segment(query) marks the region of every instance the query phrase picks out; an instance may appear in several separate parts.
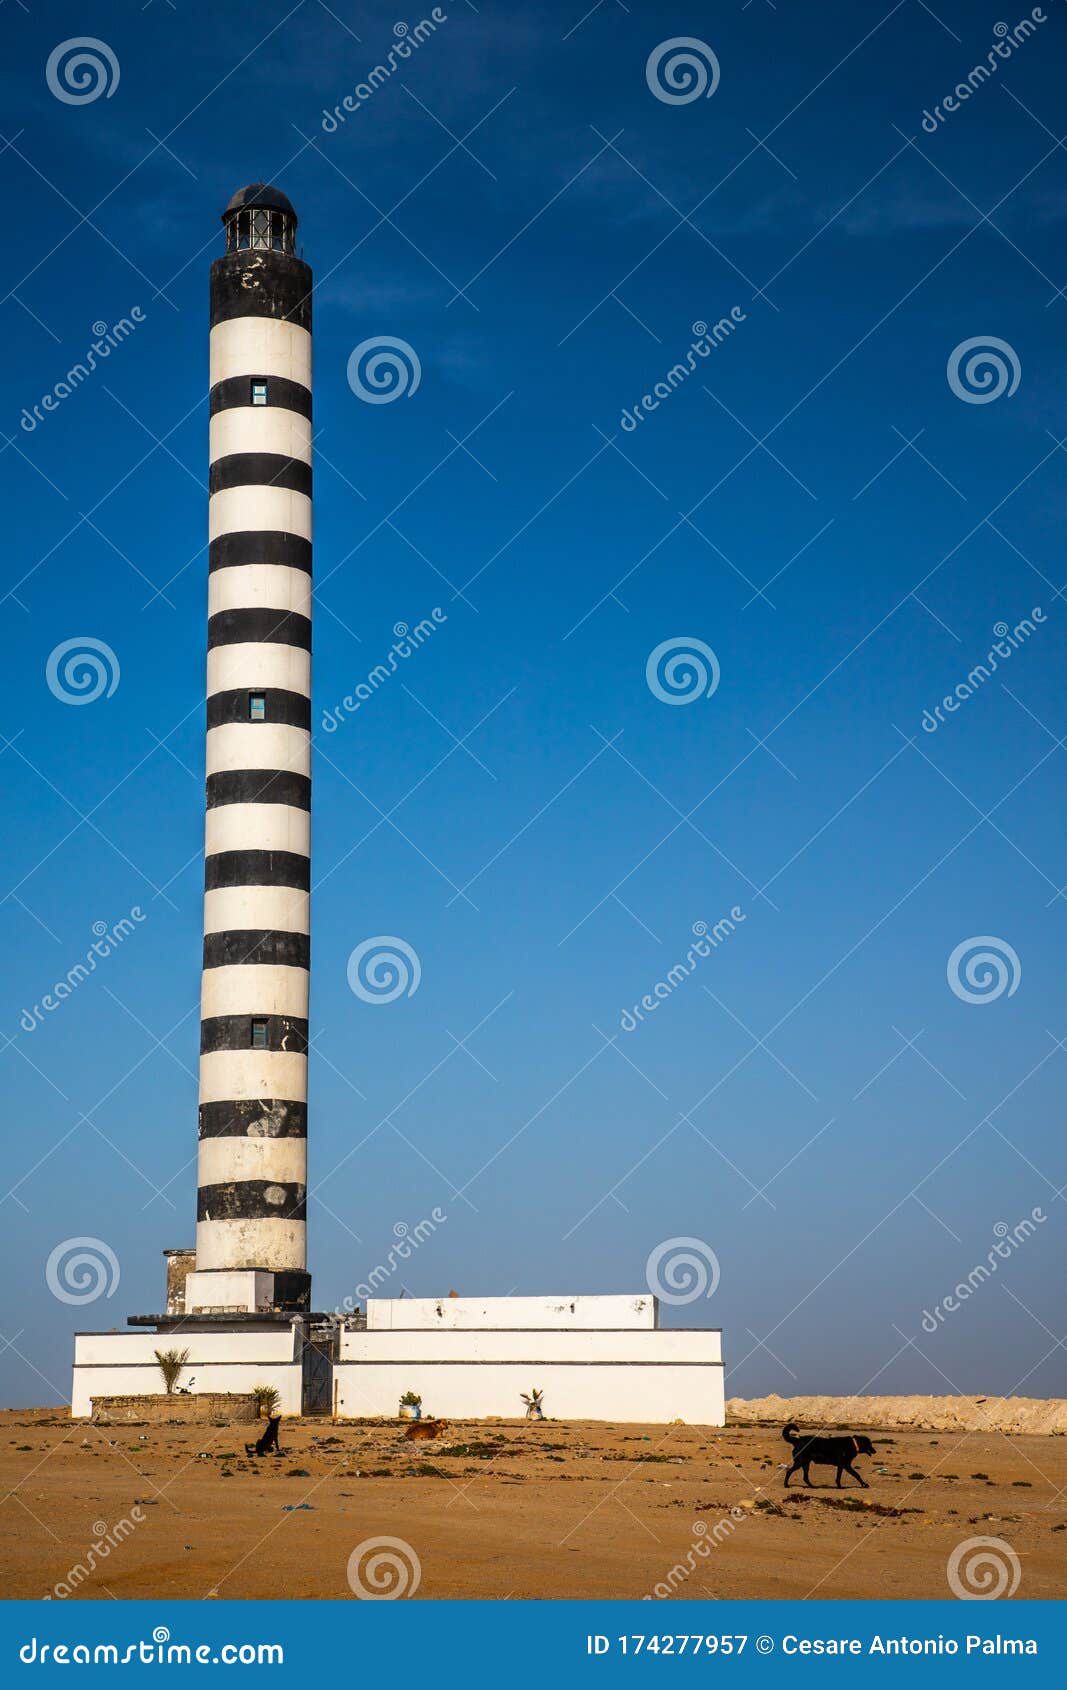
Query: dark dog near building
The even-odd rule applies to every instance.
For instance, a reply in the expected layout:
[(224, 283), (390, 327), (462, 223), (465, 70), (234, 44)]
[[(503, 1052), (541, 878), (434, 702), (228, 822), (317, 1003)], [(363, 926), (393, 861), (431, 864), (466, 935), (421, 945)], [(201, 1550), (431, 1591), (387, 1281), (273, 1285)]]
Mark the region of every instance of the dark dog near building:
[(270, 1452), (277, 1456), (281, 1455), (278, 1439), (281, 1416), (269, 1417), (267, 1428), (255, 1444), (245, 1444), (246, 1456), (261, 1456)]
[(841, 1488), (842, 1473), (846, 1471), (854, 1477), (863, 1488), (869, 1488), (852, 1464), (857, 1455), (875, 1455), (874, 1444), (864, 1435), (829, 1436), (802, 1436), (794, 1423), (790, 1423), (783, 1430), (782, 1436), (793, 1448), (793, 1461), (785, 1476), (786, 1488), (793, 1473), (802, 1469), (805, 1484), (812, 1485), (809, 1470), (811, 1465), (823, 1465), (836, 1467), (836, 1487)]

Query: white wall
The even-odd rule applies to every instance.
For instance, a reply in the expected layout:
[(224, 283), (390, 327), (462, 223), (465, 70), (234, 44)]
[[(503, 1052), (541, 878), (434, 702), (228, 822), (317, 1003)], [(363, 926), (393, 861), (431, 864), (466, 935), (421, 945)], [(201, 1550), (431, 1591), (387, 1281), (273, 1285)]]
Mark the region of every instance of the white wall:
[(344, 1328), (340, 1336), (339, 1361), (356, 1363), (461, 1362), (479, 1364), (516, 1361), (535, 1368), (553, 1362), (564, 1364), (640, 1363), (721, 1364), (721, 1333), (718, 1329), (688, 1330), (476, 1330), (461, 1332), (444, 1330), (368, 1331)]
[(525, 1411), (520, 1394), (535, 1387), (543, 1391), (546, 1418), (601, 1420), (617, 1423), (667, 1424), (676, 1419), (695, 1425), (721, 1426), (726, 1422), (722, 1364), (682, 1365), (667, 1363), (574, 1364), (540, 1363), (534, 1371), (529, 1363), (403, 1363), (338, 1363), (334, 1370), (338, 1414), (343, 1417), (396, 1416), (400, 1394), (411, 1389), (422, 1396), (424, 1413), (451, 1419), (520, 1418)]
[(391, 1299), (370, 1298), (367, 1302), (367, 1326), (370, 1331), (424, 1329), (599, 1329), (654, 1328), (658, 1323), (658, 1301), (647, 1292), (623, 1295), (583, 1296), (569, 1294), (489, 1298)]
[(302, 1405), (302, 1372), (297, 1329), (289, 1326), (247, 1331), (191, 1331), (175, 1334), (147, 1332), (77, 1334), (72, 1394), (72, 1418), (90, 1417), (92, 1396), (112, 1395), (153, 1395), (163, 1391), (162, 1378), (154, 1355), (155, 1349), (187, 1348), (191, 1355), (179, 1380), (180, 1385), (195, 1377), (195, 1392), (247, 1393), (257, 1384), (273, 1385), (279, 1392), (282, 1414), (299, 1415)]

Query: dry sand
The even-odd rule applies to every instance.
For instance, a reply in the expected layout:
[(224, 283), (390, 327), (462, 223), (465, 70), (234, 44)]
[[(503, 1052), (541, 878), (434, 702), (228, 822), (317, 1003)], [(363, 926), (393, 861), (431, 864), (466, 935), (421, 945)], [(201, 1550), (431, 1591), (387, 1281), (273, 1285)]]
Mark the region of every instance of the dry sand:
[[(348, 1598), (348, 1557), (366, 1539), (401, 1538), (419, 1559), (421, 1598), (634, 1598), (657, 1592), (680, 1599), (946, 1597), (948, 1556), (963, 1541), (976, 1536), (1003, 1538), (1020, 1558), (1020, 1599), (1066, 1596), (1067, 1440), (1028, 1433), (907, 1431), (876, 1434), (877, 1456), (857, 1463), (872, 1487), (834, 1489), (832, 1469), (816, 1469), (817, 1489), (783, 1491), (783, 1420), (802, 1417), (799, 1400), (766, 1399), (744, 1411), (774, 1409), (775, 1425), (712, 1428), (486, 1421), (452, 1424), (438, 1442), (407, 1443), (398, 1424), (307, 1420), (282, 1423), (283, 1458), (250, 1462), (243, 1454), (248, 1425), (94, 1426), (45, 1409), (0, 1412), (0, 1586), (6, 1596), (38, 1598), (70, 1581), (70, 1571), (123, 1520), (141, 1519), (71, 1591), (78, 1598)], [(851, 1408), (848, 1425), (877, 1425)]]
[(794, 1419), (802, 1428), (839, 1426), (868, 1428), (943, 1430), (948, 1431), (998, 1431), (1008, 1434), (1067, 1435), (1067, 1400), (985, 1397), (860, 1396), (856, 1397), (768, 1397), (757, 1399), (729, 1399), (726, 1412), (730, 1422), (781, 1426)]

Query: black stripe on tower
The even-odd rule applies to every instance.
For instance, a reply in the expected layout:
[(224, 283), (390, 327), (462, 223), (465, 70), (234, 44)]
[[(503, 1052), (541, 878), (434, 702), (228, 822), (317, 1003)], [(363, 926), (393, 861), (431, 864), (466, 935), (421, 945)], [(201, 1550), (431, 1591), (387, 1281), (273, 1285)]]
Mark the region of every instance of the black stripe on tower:
[(279, 1219), (306, 1221), (306, 1185), (294, 1182), (276, 1182), (260, 1180), (242, 1180), (199, 1187), (197, 1221), (214, 1221), (232, 1219)]
[(309, 970), (310, 942), (308, 934), (279, 930), (238, 929), (204, 934), (203, 969), (229, 966), (254, 965), (285, 966)]
[(199, 1138), (204, 1139), (227, 1138), (254, 1139), (307, 1139), (307, 1102), (271, 1099), (241, 1100), (201, 1103), (199, 1113)]
[(287, 254), (246, 249), (229, 253), (215, 260), (211, 267), (210, 297), (211, 327), (238, 317), (264, 317), (284, 320), (311, 331), (312, 271), (303, 261)]
[(267, 689), (260, 691), (253, 687), (224, 690), (210, 695), (207, 700), (207, 729), (236, 723), (247, 723), (251, 720), (249, 699), (253, 695), (264, 698), (265, 721), (274, 724), (288, 725), (309, 730), (311, 726), (311, 711), (310, 700), (306, 695), (280, 689)]
[(211, 541), (209, 545), (209, 573), (225, 567), (253, 564), (267, 564), (287, 566), (303, 570), (309, 574), (312, 570), (312, 545), (309, 539), (283, 531), (259, 530), (229, 532)]
[(297, 612), (261, 606), (220, 611), (208, 618), (208, 650), (224, 645), (239, 644), (278, 643), (311, 651), (311, 623), (309, 618)]
[(306, 1055), (308, 1046), (308, 1019), (278, 1015), (247, 1014), (210, 1017), (201, 1021), (201, 1054), (209, 1054), (221, 1051), (243, 1051), (252, 1048), (251, 1034), (252, 1022), (265, 1028), (266, 1043), (253, 1047), (271, 1052)]
[(253, 770), (228, 770), (209, 775), (206, 782), (206, 804), (208, 809), (230, 804), (261, 803), (284, 805), (310, 811), (310, 778), (290, 771)]
[(205, 890), (250, 886), (281, 886), (310, 891), (310, 858), (301, 854), (280, 851), (238, 850), (211, 854), (205, 860)]
[(310, 498), (312, 490), (312, 471), (310, 463), (280, 454), (262, 452), (243, 452), (227, 454), (213, 461), (209, 469), (209, 495), (234, 488), (250, 486), (279, 488), (298, 492)]
[(253, 383), (266, 384), (266, 406), (294, 411), (310, 420), (312, 416), (312, 393), (306, 386), (281, 377), (252, 374), (227, 378), (215, 384), (210, 390), (209, 400), (210, 414), (215, 415), (228, 409), (248, 407), (251, 403), (251, 388)]

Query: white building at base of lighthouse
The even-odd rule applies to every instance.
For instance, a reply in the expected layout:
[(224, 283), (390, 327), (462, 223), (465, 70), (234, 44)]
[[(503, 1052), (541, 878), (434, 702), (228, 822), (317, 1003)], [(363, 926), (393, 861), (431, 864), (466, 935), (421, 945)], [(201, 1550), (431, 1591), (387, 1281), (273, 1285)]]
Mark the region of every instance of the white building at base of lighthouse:
[[(523, 1393), (542, 1392), (545, 1418), (656, 1424), (676, 1421), (713, 1427), (725, 1424), (724, 1370), (718, 1329), (661, 1329), (657, 1300), (649, 1294), (626, 1295), (368, 1300), (365, 1326), (349, 1318), (331, 1328), (328, 1364), (314, 1381), (318, 1409), (339, 1419), (396, 1418), (400, 1397), (411, 1390), (422, 1398), (424, 1413), (451, 1419), (523, 1418)], [(309, 1346), (317, 1359), (323, 1352), (315, 1318), (257, 1323), (253, 1316), (238, 1326), (174, 1323), (165, 1340), (156, 1332), (78, 1334), (71, 1414), (84, 1418), (104, 1408), (108, 1398), (158, 1394), (162, 1386), (154, 1351), (165, 1341), (190, 1351), (184, 1377), (193, 1379), (195, 1392), (245, 1394), (258, 1384), (275, 1387), (284, 1417), (306, 1412)]]

